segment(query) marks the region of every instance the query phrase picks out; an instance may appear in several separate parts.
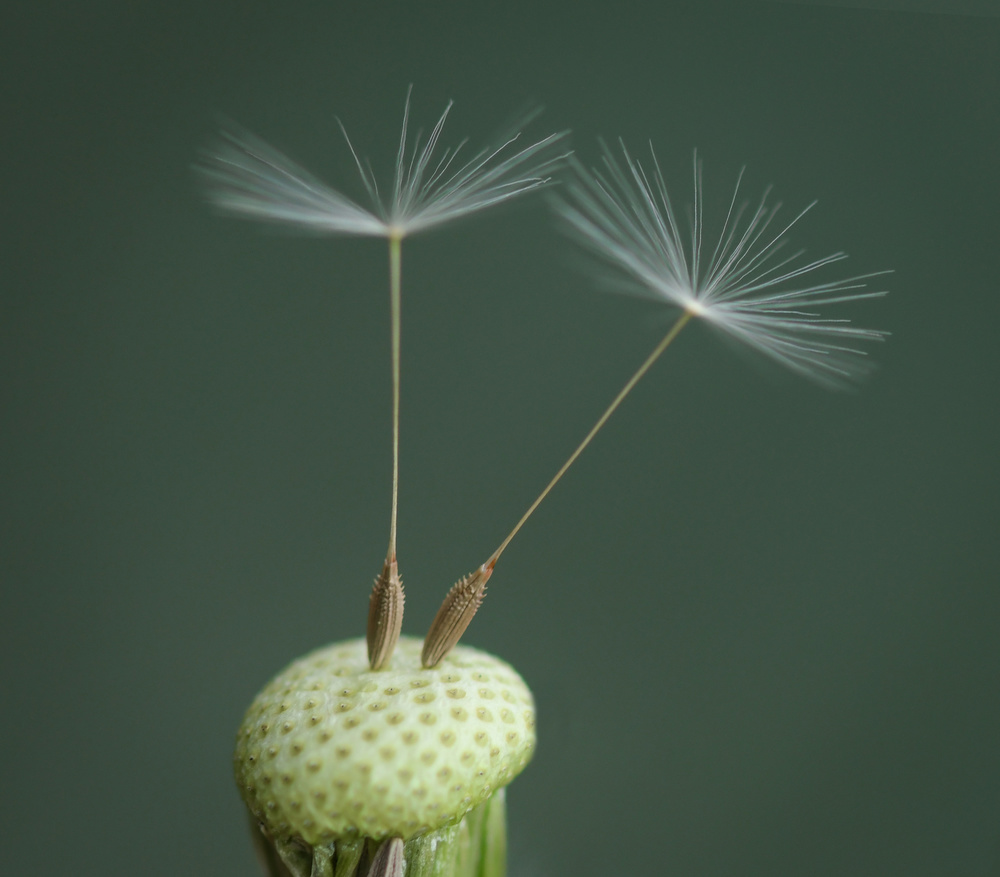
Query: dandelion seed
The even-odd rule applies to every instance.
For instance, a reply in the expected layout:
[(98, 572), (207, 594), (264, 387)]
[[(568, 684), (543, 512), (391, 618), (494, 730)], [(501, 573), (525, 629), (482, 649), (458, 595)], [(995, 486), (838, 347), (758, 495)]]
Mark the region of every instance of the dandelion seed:
[(701, 163), (694, 157), (694, 202), (689, 241), (683, 239), (658, 162), (652, 153), (653, 173), (651, 177), (622, 145), (625, 167), (605, 147), (604, 170), (590, 173), (577, 166), (578, 180), (556, 205), (587, 247), (625, 276), (626, 289), (662, 300), (681, 309), (682, 313), (487, 561), (454, 585), (437, 613), (425, 642), (422, 660), (426, 666), (434, 666), (460, 638), (483, 601), (487, 583), (503, 551), (624, 400), (689, 321), (698, 317), (804, 376), (830, 387), (839, 387), (862, 376), (868, 369), (865, 353), (852, 345), (859, 341), (881, 341), (888, 333), (851, 326), (847, 320), (821, 317), (814, 308), (883, 296), (886, 291), (868, 291), (865, 283), (877, 273), (801, 285), (814, 272), (847, 257), (841, 252), (813, 261), (802, 260), (802, 253), (781, 254), (789, 231), (813, 205), (783, 225), (775, 221), (780, 205), (768, 206), (766, 191), (752, 214), (738, 204), (741, 171), (719, 237), (706, 258), (704, 244)]
[(872, 366), (858, 342), (881, 341), (889, 333), (852, 326), (847, 319), (821, 316), (818, 308), (884, 296), (887, 291), (867, 289), (867, 281), (887, 271), (811, 283), (820, 270), (848, 258), (840, 251), (816, 260), (804, 260), (802, 251), (785, 253), (789, 232), (816, 203), (812, 202), (789, 221), (778, 222), (779, 204), (769, 205), (767, 189), (754, 209), (738, 203), (743, 172), (739, 176), (715, 244), (706, 243), (704, 231), (702, 165), (694, 156), (694, 201), (687, 240), (683, 236), (655, 154), (651, 151), (652, 171), (650, 175), (622, 144), (624, 167), (606, 147), (602, 170), (588, 172), (577, 166), (577, 181), (556, 206), (584, 244), (624, 276), (626, 289), (667, 302), (814, 381), (830, 387), (842, 387), (864, 376)]
[(384, 198), (370, 164), (360, 158), (342, 125), (341, 129), (372, 205), (368, 209), (327, 185), (257, 137), (233, 125), (223, 131), (215, 147), (205, 152), (196, 169), (204, 178), (210, 200), (223, 211), (238, 216), (288, 224), (317, 233), (388, 238), (390, 269), (390, 307), (393, 389), (393, 477), (389, 546), (383, 567), (371, 593), (367, 636), (370, 667), (380, 669), (387, 665), (400, 635), (404, 598), (396, 553), (398, 474), (401, 293), (401, 242), (404, 237), (477, 213), (548, 184), (550, 172), (566, 158), (555, 149), (566, 133), (556, 133), (518, 149), (520, 134), (515, 132), (495, 147), (484, 149), (465, 161), (462, 156), (466, 141), (453, 148), (437, 148), (452, 106), (450, 102), (425, 140), (420, 132), (409, 143), (410, 89), (407, 93), (390, 197)]

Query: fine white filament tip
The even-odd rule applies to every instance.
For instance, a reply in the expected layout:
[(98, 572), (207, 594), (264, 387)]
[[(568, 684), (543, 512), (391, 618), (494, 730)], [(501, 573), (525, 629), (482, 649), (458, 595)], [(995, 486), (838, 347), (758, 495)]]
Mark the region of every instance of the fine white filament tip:
[(379, 237), (399, 239), (476, 213), (550, 183), (551, 173), (565, 161), (569, 152), (560, 150), (567, 132), (553, 134), (523, 146), (520, 131), (468, 157), (465, 140), (450, 148), (439, 144), (452, 104), (448, 104), (426, 139), (420, 132), (410, 138), (410, 94), (408, 90), (393, 177), (389, 185), (379, 186), (370, 164), (359, 155), (342, 124), (342, 130), (369, 201), (366, 207), (319, 180), (292, 160), (252, 134), (233, 124), (225, 125), (215, 145), (204, 152), (196, 168), (205, 181), (209, 199), (222, 211), (244, 217), (288, 224), (317, 233)]
[(710, 239), (706, 239), (701, 161), (694, 159), (694, 200), (686, 233), (682, 231), (658, 162), (651, 148), (649, 171), (621, 145), (622, 161), (605, 146), (602, 168), (590, 172), (574, 162), (576, 180), (557, 201), (558, 209), (580, 241), (614, 271), (627, 290), (674, 305), (788, 368), (831, 389), (847, 386), (864, 376), (873, 367), (860, 343), (883, 340), (888, 332), (854, 326), (842, 316), (825, 316), (825, 308), (887, 295), (885, 290), (870, 290), (868, 282), (886, 271), (835, 279), (819, 279), (826, 268), (847, 258), (842, 252), (809, 261), (801, 252), (786, 252), (790, 231), (816, 203), (811, 204), (789, 220), (778, 220), (781, 204), (770, 204), (767, 189), (755, 206), (740, 202), (741, 171), (728, 206)]

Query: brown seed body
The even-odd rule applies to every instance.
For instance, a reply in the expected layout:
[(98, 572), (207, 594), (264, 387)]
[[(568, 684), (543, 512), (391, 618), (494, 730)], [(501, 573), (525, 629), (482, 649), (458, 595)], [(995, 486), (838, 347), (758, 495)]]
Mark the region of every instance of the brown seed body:
[(400, 637), (404, 605), (404, 592), (395, 556), (391, 555), (386, 558), (381, 574), (376, 579), (370, 598), (367, 632), (367, 640), (369, 663), (372, 670), (382, 669), (389, 661)]

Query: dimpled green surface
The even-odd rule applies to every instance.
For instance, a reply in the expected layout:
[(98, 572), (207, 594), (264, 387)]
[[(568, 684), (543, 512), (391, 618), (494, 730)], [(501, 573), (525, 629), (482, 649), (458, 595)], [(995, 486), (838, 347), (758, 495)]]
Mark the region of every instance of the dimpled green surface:
[(473, 648), (458, 646), (435, 668), (423, 669), (420, 663), (421, 640), (402, 637), (387, 670), (369, 670), (365, 640), (342, 642), (320, 649), (291, 664), (260, 692), (249, 709), (238, 733), (235, 760), (236, 781), (246, 804), (274, 838), (300, 837), (312, 845), (342, 838), (399, 836), (405, 839), (454, 822), (518, 774), (531, 757), (535, 743), (533, 697), (522, 679), (507, 663)]

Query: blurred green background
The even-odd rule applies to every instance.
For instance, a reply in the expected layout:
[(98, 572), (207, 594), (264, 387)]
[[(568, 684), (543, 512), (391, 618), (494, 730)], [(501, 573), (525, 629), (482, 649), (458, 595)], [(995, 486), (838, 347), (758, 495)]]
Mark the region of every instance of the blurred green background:
[[(857, 394), (831, 394), (736, 354), (700, 327), (685, 332), (507, 551), (467, 640), (515, 663), (539, 699), (540, 749), (510, 793), (512, 875), (992, 875), (1000, 873), (1000, 596), (998, 592), (998, 348), (997, 239), (1000, 19), (759, 2), (507, 4), (180, 3), (37, 3), (4, 13), (3, 91), (2, 477), (3, 871), (13, 874), (256, 874), (229, 763), (234, 730), (255, 691), (289, 660), (317, 645), (363, 633), (368, 590), (385, 554), (390, 478), (387, 267), (383, 242), (308, 238), (212, 215), (190, 169), (221, 115), (234, 118), (333, 184), (357, 189), (336, 116), (378, 168), (391, 166), (407, 84), (414, 83), (414, 118), (428, 126), (454, 97), (444, 141), (482, 143), (531, 102), (547, 107), (534, 133), (569, 128), (582, 161), (597, 161), (597, 137), (623, 137), (638, 153), (651, 138), (680, 203), (689, 197), (691, 149), (699, 148), (709, 192), (724, 199), (745, 162), (748, 198), (771, 182), (790, 210), (821, 202), (792, 239), (815, 256), (846, 249), (854, 273), (892, 268), (890, 298), (851, 309), (857, 323), (892, 330), (875, 375)], [(417, 239), (405, 246), (400, 563), (408, 588), (406, 632), (422, 636), (447, 586), (491, 551), (663, 332), (669, 314), (651, 304), (597, 291), (539, 197)]]

